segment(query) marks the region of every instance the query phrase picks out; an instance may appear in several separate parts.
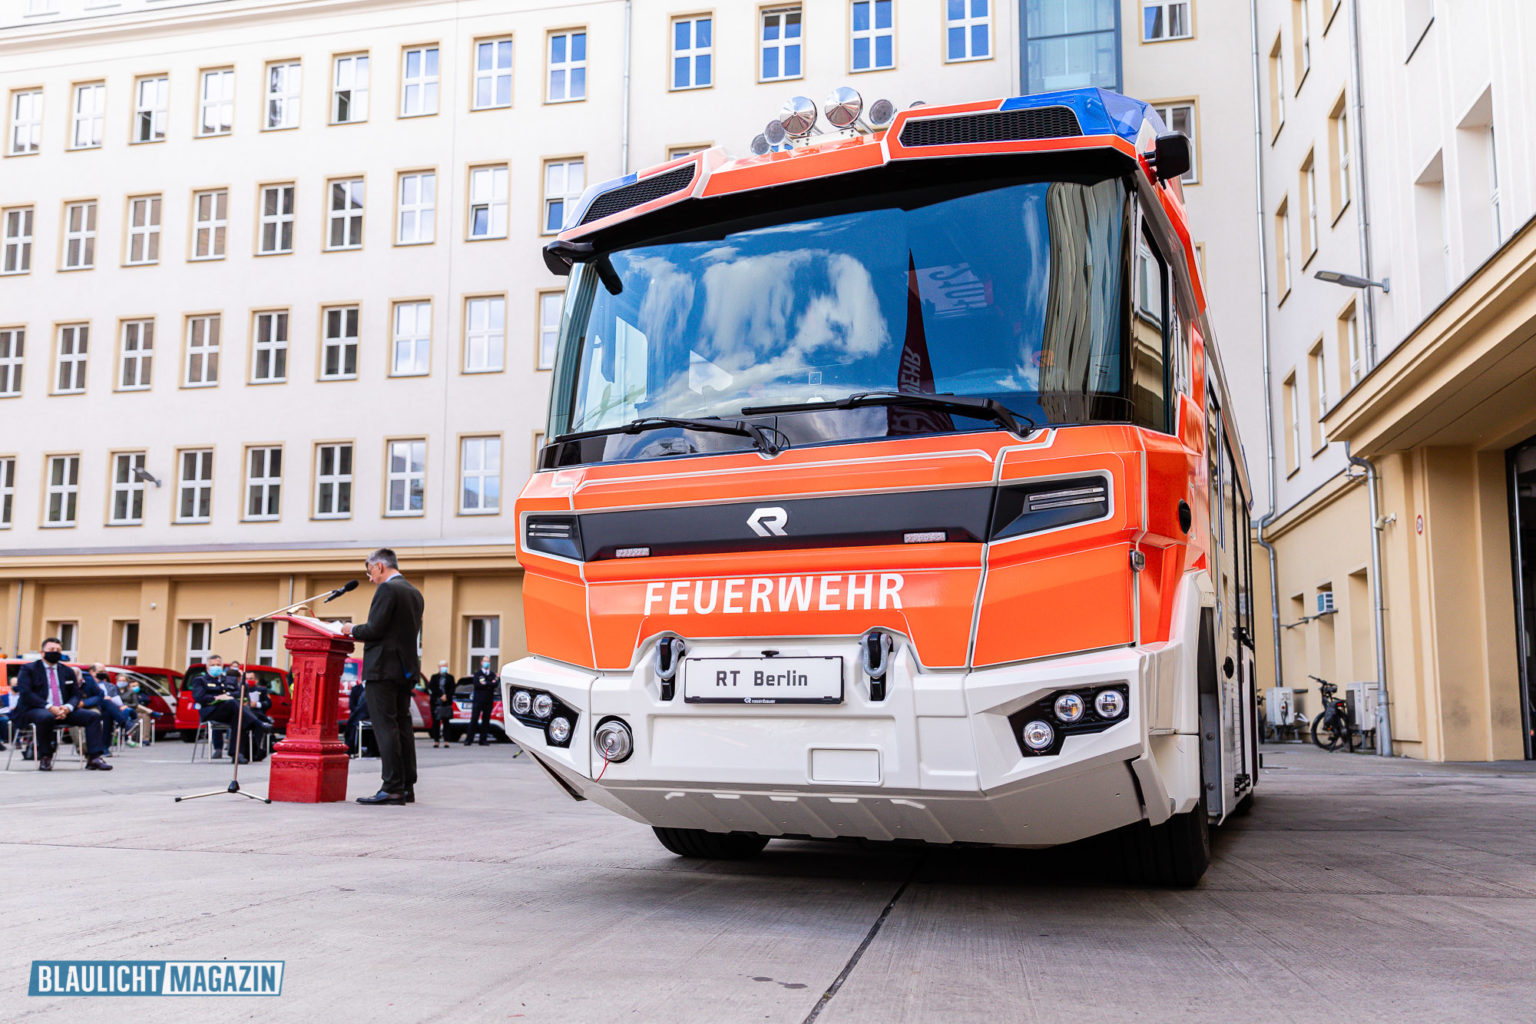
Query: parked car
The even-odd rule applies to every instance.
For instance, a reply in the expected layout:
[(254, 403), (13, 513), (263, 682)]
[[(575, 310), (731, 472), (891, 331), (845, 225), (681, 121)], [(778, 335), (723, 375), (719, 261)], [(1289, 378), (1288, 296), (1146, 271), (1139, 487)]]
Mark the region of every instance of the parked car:
[[(448, 725), (446, 736), (449, 741), (456, 741), (463, 738), (470, 722), (472, 709), (473, 677), (460, 677), (456, 684), (453, 705), (453, 715)], [(499, 698), (494, 701), (490, 719), (490, 732), (497, 742), (510, 742), (504, 727), (502, 702)]]
[(137, 682), (140, 686), (142, 698), (151, 711), (158, 712), (160, 717), (153, 719), (154, 737), (161, 738), (176, 729), (176, 711), (183, 679), (182, 673), (164, 667), (109, 665), (107, 671), (115, 684), (122, 688)]
[[(344, 724), (350, 714), (350, 689), (359, 679), (361, 672), (361, 657), (349, 657), (344, 663), (340, 683), (338, 722), (339, 726)], [(430, 727), (430, 704), (427, 694), (422, 689), (412, 689), (411, 715), (413, 731), (424, 731)]]

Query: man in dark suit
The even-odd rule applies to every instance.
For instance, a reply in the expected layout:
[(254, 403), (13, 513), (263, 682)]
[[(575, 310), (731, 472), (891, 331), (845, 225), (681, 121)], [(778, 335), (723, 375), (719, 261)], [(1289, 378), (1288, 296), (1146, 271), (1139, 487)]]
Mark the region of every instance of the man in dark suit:
[(56, 727), (68, 725), (83, 727), (86, 736), (87, 768), (91, 770), (112, 770), (103, 757), (106, 748), (102, 715), (82, 707), (82, 703), (93, 695), (86, 692), (72, 668), (62, 663), (61, 640), (49, 636), (42, 643), (42, 660), (27, 663), (20, 669), (16, 687), (20, 697), (12, 717), (18, 728), (37, 725), (39, 771), (50, 771), (57, 744)]
[(481, 660), (480, 668), (473, 677), (472, 690), (471, 717), (465, 736), (464, 745), (471, 745), (478, 730), (480, 745), (484, 746), (489, 744), (491, 712), (500, 688), (500, 679), (493, 669), (490, 658)]
[(361, 677), (364, 682), (364, 695), (381, 760), (382, 787), (373, 797), (360, 797), (357, 802), (365, 804), (401, 804), (414, 802), (414, 786), (417, 775), (413, 725), (410, 712), (412, 691), (421, 674), (416, 642), (420, 632), (424, 602), (421, 593), (399, 573), (395, 551), (383, 547), (372, 554), (365, 564), (369, 580), (377, 586), (366, 622), (343, 630), (364, 643)]
[(429, 734), (433, 741), (434, 748), (448, 744), (448, 727), (453, 715), (453, 698), (455, 690), (455, 678), (448, 670), (448, 662), (440, 660), (438, 672), (428, 680), (426, 687), (431, 715)]

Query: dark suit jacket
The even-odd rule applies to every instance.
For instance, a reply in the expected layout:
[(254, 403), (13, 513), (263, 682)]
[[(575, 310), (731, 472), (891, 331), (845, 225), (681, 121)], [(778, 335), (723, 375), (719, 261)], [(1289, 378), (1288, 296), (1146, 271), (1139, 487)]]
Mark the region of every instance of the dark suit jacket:
[(403, 577), (397, 575), (376, 587), (367, 622), (354, 626), (351, 636), (364, 642), (364, 648), (361, 678), (365, 681), (393, 681), (414, 684), (421, 675), (416, 643), (421, 627), (424, 600), (420, 592)]
[[(39, 659), (24, 664), (18, 674), (16, 688), (19, 695), (19, 701), (15, 710), (20, 713), (36, 709), (46, 710), (51, 704), (46, 662)], [(61, 662), (57, 666), (57, 676), (63, 703), (79, 707), (89, 695), (83, 690), (73, 669)]]

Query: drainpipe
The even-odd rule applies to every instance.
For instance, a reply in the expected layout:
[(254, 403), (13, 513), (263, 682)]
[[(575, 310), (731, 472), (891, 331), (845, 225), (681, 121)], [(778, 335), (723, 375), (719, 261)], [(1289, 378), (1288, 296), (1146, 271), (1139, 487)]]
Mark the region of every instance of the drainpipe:
[(1378, 752), (1381, 756), (1391, 756), (1393, 751), (1390, 724), (1384, 636), (1385, 616), (1381, 570), (1381, 532), (1385, 528), (1379, 516), (1377, 471), (1370, 460), (1354, 455), (1350, 450), (1350, 442), (1345, 440), (1345, 453), (1350, 463), (1365, 470), (1371, 526), (1371, 567), (1374, 610), (1375, 643), (1378, 701), (1378, 725), (1377, 730)]
[[(1351, 0), (1351, 31), (1352, 73), (1354, 88), (1353, 119), (1354, 123), (1354, 168), (1357, 179), (1357, 230), (1363, 268), (1363, 276), (1368, 280), (1376, 280), (1373, 262), (1367, 192), (1365, 132), (1365, 107), (1363, 97), (1363, 76), (1360, 37), (1359, 0)], [(1378, 354), (1374, 288), (1365, 288), (1364, 293), (1365, 309), (1367, 370), (1378, 363)]]
[(624, 47), (622, 70), (621, 174), (628, 174), (630, 141), (630, 112), (632, 29), (632, 0), (625, 0), (623, 25)]
[(1258, 253), (1261, 358), (1265, 422), (1265, 437), (1269, 500), (1269, 510), (1258, 523), (1257, 540), (1268, 554), (1275, 686), (1283, 686), (1283, 665), (1281, 649), (1276, 552), (1272, 544), (1265, 539), (1264, 530), (1277, 516), (1277, 468), (1273, 426), (1272, 385), (1268, 307), (1267, 253), (1264, 208), (1263, 147), (1260, 93), (1260, 63), (1257, 22), (1257, 0), (1250, 0), (1250, 31), (1254, 135), (1254, 159)]

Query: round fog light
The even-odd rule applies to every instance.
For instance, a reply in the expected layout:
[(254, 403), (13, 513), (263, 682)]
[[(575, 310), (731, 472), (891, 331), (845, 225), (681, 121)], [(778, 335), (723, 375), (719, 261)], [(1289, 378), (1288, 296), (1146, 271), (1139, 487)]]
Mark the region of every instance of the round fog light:
[(1041, 720), (1032, 720), (1022, 728), (1020, 735), (1025, 745), (1030, 749), (1037, 752), (1049, 749), (1053, 744), (1055, 737), (1055, 732), (1051, 725)]
[(554, 718), (548, 725), (548, 736), (552, 743), (561, 744), (567, 742), (571, 734), (571, 722), (563, 716)]
[(1054, 702), (1053, 710), (1057, 719), (1064, 723), (1072, 723), (1081, 719), (1086, 709), (1086, 705), (1083, 699), (1076, 693), (1068, 693), (1060, 696)]
[(515, 714), (522, 715), (527, 715), (530, 711), (532, 704), (532, 698), (530, 693), (525, 690), (519, 690), (514, 693), (512, 700), (512, 707)]
[(605, 760), (616, 763), (625, 761), (630, 757), (633, 750), (632, 736), (629, 728), (622, 721), (611, 719), (600, 724), (595, 733), (595, 741), (598, 749)]
[(1123, 694), (1117, 690), (1103, 690), (1095, 697), (1095, 707), (1098, 714), (1104, 718), (1109, 719), (1116, 718), (1123, 714), (1126, 708), (1126, 700)]
[(548, 694), (540, 693), (532, 700), (532, 711), (535, 718), (546, 719), (552, 714), (554, 706), (553, 700)]

